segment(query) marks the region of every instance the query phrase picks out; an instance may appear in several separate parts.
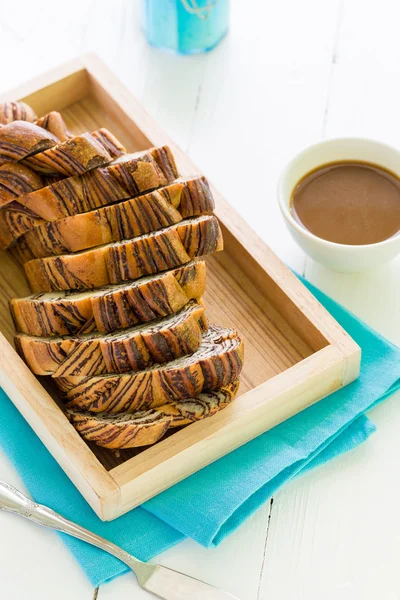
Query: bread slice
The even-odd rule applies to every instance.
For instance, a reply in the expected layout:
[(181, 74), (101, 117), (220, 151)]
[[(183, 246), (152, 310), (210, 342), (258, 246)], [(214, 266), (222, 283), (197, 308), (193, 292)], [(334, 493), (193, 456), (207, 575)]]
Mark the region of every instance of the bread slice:
[(193, 354), (162, 365), (157, 365), (143, 371), (134, 373), (102, 375), (95, 377), (62, 377), (54, 380), (62, 394), (67, 407), (76, 409), (110, 413), (131, 412), (156, 407), (172, 401), (178, 401), (220, 388), (239, 378), (243, 364), (243, 342), (235, 331), (212, 325), (204, 335), (200, 348)]
[(97, 415), (86, 412), (78, 412), (68, 409), (67, 414), (70, 421), (83, 438), (104, 447), (112, 449), (121, 449), (145, 446), (153, 444), (162, 438), (169, 429), (183, 426), (211, 416), (224, 408), (234, 399), (239, 387), (239, 382), (235, 381), (220, 389), (209, 393), (202, 393), (196, 398), (191, 398), (184, 401), (168, 404), (152, 410), (138, 412), (133, 414), (127, 413), (116, 415), (107, 414)]
[(106, 167), (98, 168), (86, 173), (62, 180), (37, 191), (23, 195), (0, 210), (0, 248), (7, 248), (22, 235), (46, 221), (54, 221), (61, 218), (85, 212), (145, 193), (171, 183), (178, 175), (173, 156), (169, 148), (167, 146), (123, 156)]
[(107, 243), (133, 238), (177, 223), (186, 217), (197, 216), (214, 211), (214, 203), (210, 188), (206, 179), (201, 176), (189, 180), (177, 182), (148, 194), (106, 207), (40, 225), (17, 240), (15, 249), (21, 262), (25, 262), (33, 259), (79, 251)]
[(167, 228), (126, 241), (106, 245), (78, 253), (32, 260), (25, 264), (25, 271), (33, 293), (72, 289), (90, 289), (113, 283), (119, 283), (180, 266), (189, 262), (193, 258), (219, 251), (224, 247), (222, 237), (217, 218), (211, 215), (207, 215), (185, 220)]
[(19, 161), (33, 154), (44, 151), (54, 146), (59, 142), (58, 138), (48, 131), (33, 123), (27, 121), (17, 120), (8, 123), (0, 127), (0, 159), (11, 161)]
[(26, 195), (18, 200), (21, 204), (46, 221), (53, 221), (64, 217), (82, 213), (148, 192), (172, 182), (178, 177), (178, 172), (171, 150), (165, 146), (122, 156), (105, 167), (96, 169), (90, 172), (63, 180), (33, 194)]
[(197, 261), (175, 269), (128, 283), (80, 293), (56, 292), (11, 300), (10, 305), (17, 331), (37, 336), (59, 336), (80, 334), (93, 331), (110, 332), (129, 327), (169, 315), (179, 310), (191, 299), (198, 299), (204, 294), (206, 279), (206, 267), (204, 261)]
[(162, 364), (188, 354), (195, 352), (200, 346), (203, 334), (207, 329), (203, 305), (191, 300), (186, 306), (176, 313), (164, 318), (111, 334), (92, 333), (73, 337), (36, 337), (19, 333), (15, 338), (15, 347), (33, 373), (40, 375), (50, 375), (54, 377), (99, 375), (105, 373), (120, 373), (143, 370), (156, 363)]
[(23, 163), (38, 172), (48, 176), (59, 176), (60, 174), (68, 177), (89, 171), (97, 167), (106, 165), (116, 158), (126, 153), (125, 149), (115, 137), (106, 129), (102, 129), (91, 133), (85, 133), (68, 139), (44, 151), (24, 159)]
[(32, 122), (36, 121), (37, 117), (33, 109), (27, 104), (23, 102), (13, 101), (0, 102), (0, 124), (6, 124), (17, 120), (21, 121), (25, 121)]

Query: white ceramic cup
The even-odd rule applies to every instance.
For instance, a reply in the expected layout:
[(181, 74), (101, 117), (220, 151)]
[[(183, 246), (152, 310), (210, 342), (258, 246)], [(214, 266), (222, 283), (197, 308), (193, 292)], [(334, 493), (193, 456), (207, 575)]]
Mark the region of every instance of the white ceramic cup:
[(278, 201), (287, 226), (294, 239), (305, 252), (316, 261), (337, 271), (346, 272), (358, 272), (373, 268), (391, 260), (400, 252), (400, 234), (378, 243), (365, 245), (349, 245), (336, 243), (319, 238), (299, 224), (291, 214), (290, 204), (293, 191), (297, 183), (309, 172), (321, 166), (338, 161), (359, 161), (371, 163), (389, 170), (400, 178), (400, 151), (387, 145), (373, 140), (358, 138), (338, 138), (323, 141), (307, 148), (292, 159), (281, 175), (278, 185)]

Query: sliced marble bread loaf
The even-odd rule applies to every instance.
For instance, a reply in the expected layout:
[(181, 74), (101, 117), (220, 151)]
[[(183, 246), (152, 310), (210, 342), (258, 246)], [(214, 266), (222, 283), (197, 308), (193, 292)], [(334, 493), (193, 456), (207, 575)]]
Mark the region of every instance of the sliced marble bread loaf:
[(33, 373), (40, 375), (50, 375), (54, 377), (99, 375), (105, 373), (120, 373), (143, 370), (156, 363), (162, 364), (196, 351), (202, 342), (202, 335), (207, 329), (203, 305), (191, 300), (186, 306), (173, 315), (145, 324), (141, 324), (129, 329), (109, 334), (93, 333), (70, 337), (51, 337), (47, 338), (18, 334), (15, 338), (15, 347)]
[(67, 407), (94, 412), (107, 412), (111, 413), (128, 412), (152, 408), (175, 401), (197, 396), (202, 392), (208, 392), (224, 386), (239, 378), (242, 369), (244, 357), (243, 342), (235, 331), (212, 325), (204, 335), (199, 349), (192, 354), (162, 365), (156, 365), (140, 372), (98, 376), (94, 377), (62, 377), (54, 380), (63, 394)]
[(223, 240), (218, 221), (212, 214), (185, 220), (175, 225), (139, 237), (77, 253), (32, 260), (25, 264), (25, 270), (32, 292), (43, 292), (72, 289), (90, 289), (113, 283), (119, 283), (180, 266), (189, 262), (194, 258), (209, 254), (223, 249)]
[(66, 178), (21, 196), (9, 202), (0, 212), (0, 248), (7, 248), (22, 235), (43, 223), (82, 213), (148, 192), (173, 182), (178, 176), (176, 165), (170, 148), (165, 146), (132, 154), (124, 155), (106, 167), (99, 167), (81, 175)]
[(199, 176), (185, 181), (179, 180), (173, 155), (167, 146), (129, 155), (115, 137), (105, 129), (74, 136), (68, 130), (60, 114), (55, 111), (39, 119), (29, 107), (16, 102), (0, 105), (0, 249), (9, 248), (24, 266), (32, 290), (36, 295), (11, 301), (11, 309), (18, 332), (15, 341), (17, 350), (34, 373), (51, 377), (58, 388), (70, 421), (85, 439), (110, 449), (134, 448), (155, 443), (170, 430), (210, 416), (224, 408), (236, 395), (243, 363), (243, 342), (235, 331), (214, 325), (209, 328), (201, 298), (205, 287), (205, 262), (191, 260), (224, 248), (218, 220), (211, 214), (215, 204), (206, 178)]
[(129, 200), (91, 211), (60, 219), (56, 221), (43, 223), (17, 240), (14, 251), (20, 261), (25, 263), (29, 260), (78, 251), (108, 243), (132, 238), (173, 225), (185, 218), (209, 213), (214, 210), (214, 202), (208, 182), (204, 177), (199, 176), (185, 181), (179, 181), (149, 193)]
[(209, 393), (203, 393), (195, 398), (189, 398), (183, 401), (170, 403), (155, 409), (133, 413), (111, 414), (96, 414), (85, 412), (78, 412), (71, 409), (67, 410), (68, 418), (83, 438), (104, 447), (112, 449), (122, 449), (145, 446), (156, 443), (166, 434), (169, 429), (184, 426), (211, 416), (223, 409), (234, 399), (239, 387), (239, 381), (235, 380), (222, 388)]
[(17, 331), (36, 336), (58, 336), (88, 333), (92, 331), (111, 332), (172, 314), (180, 309), (192, 299), (200, 299), (204, 292), (206, 281), (206, 264), (200, 260), (175, 269), (127, 283), (84, 292), (54, 292), (13, 299), (9, 303)]

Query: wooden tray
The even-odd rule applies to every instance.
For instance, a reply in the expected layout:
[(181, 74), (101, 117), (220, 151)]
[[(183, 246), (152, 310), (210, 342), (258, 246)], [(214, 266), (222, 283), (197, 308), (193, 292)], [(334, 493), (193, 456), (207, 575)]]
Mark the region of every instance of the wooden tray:
[[(18, 356), (12, 345), (14, 328), (8, 307), (9, 298), (29, 295), (29, 289), (23, 273), (8, 253), (0, 253), (0, 384), (43, 442), (102, 520), (111, 520), (122, 514), (355, 379), (359, 375), (360, 349), (308, 291), (255, 234), (214, 189), (217, 210), (225, 240), (225, 251), (208, 258), (208, 281), (206, 299), (210, 321), (238, 329), (245, 342), (245, 363), (239, 397), (227, 408), (213, 417), (189, 426), (141, 452), (123, 451), (118, 458), (109, 451), (88, 445), (76, 432), (59, 408), (55, 390), (46, 390)], [(185, 177), (199, 171), (148, 115), (140, 104), (95, 56), (91, 55), (67, 64), (19, 88), (1, 96), (0, 100), (24, 99), (41, 115), (52, 110), (61, 111), (70, 129), (77, 133), (105, 126), (115, 133), (131, 152), (169, 143), (175, 154), (180, 172)]]

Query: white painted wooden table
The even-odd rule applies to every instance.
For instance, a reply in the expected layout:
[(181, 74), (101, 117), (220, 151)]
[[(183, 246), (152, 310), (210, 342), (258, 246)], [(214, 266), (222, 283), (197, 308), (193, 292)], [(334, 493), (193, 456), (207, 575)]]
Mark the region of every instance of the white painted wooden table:
[[(10, 2), (0, 0), (0, 88), (6, 90), (80, 53), (95, 50), (143, 102), (151, 114), (161, 123), (281, 258), (396, 343), (400, 343), (400, 258), (378, 272), (361, 275), (337, 275), (307, 260), (291, 240), (278, 213), (275, 190), (277, 177), (284, 163), (301, 148), (326, 136), (355, 135), (373, 137), (400, 146), (400, 5), (394, 0), (251, 0), (232, 0), (232, 25), (229, 37), (209, 56), (179, 57), (149, 49), (140, 31), (138, 0), (71, 0), (62, 3), (45, 0)], [(215, 550), (206, 550), (189, 540), (159, 557), (161, 562), (227, 589), (242, 600), (399, 600), (398, 563), (400, 548), (400, 487), (399, 483), (400, 439), (400, 395), (396, 395), (369, 415), (378, 425), (378, 433), (363, 446), (287, 486), (236, 533)], [(125, 576), (95, 592), (57, 535), (6, 514), (0, 514), (0, 597), (9, 600), (71, 600), (90, 600), (96, 593), (99, 600), (147, 599), (151, 596), (139, 589), (132, 575)], [(262, 186), (255, 188), (236, 164), (240, 153), (252, 156), (253, 168), (264, 174)], [(0, 453), (0, 478), (23, 487), (14, 469)]]

